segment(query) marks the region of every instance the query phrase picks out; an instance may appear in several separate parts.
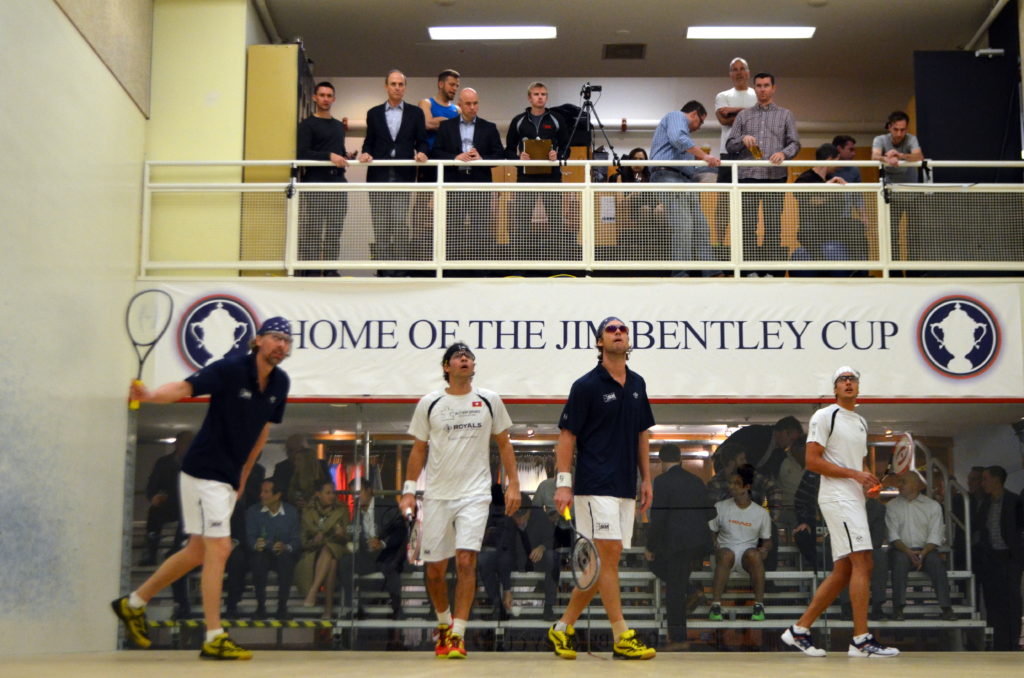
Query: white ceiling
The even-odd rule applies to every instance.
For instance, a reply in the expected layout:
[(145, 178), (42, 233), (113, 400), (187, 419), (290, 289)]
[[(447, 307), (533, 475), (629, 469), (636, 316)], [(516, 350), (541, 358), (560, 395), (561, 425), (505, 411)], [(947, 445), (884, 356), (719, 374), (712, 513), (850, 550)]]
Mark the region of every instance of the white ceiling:
[[(781, 77), (836, 77), (838, 89), (823, 96), (840, 95), (843, 78), (909, 88), (912, 84), (912, 55), (914, 50), (953, 50), (968, 43), (994, 5), (990, 0), (644, 0), (516, 0), (258, 0), (266, 5), (281, 40), (302, 39), (318, 77), (380, 77), (391, 67), (403, 69), (408, 76), (430, 76), (450, 67), (469, 77), (578, 77), (583, 80), (605, 77), (726, 77), (728, 60), (737, 55), (746, 57), (754, 71), (767, 70)], [(427, 35), (428, 25), (544, 24), (558, 27), (558, 39), (537, 41), (431, 42)], [(712, 41), (684, 39), (687, 25), (816, 25), (816, 35), (809, 40)], [(646, 43), (648, 53), (643, 61), (603, 61), (602, 46), (607, 43)]]

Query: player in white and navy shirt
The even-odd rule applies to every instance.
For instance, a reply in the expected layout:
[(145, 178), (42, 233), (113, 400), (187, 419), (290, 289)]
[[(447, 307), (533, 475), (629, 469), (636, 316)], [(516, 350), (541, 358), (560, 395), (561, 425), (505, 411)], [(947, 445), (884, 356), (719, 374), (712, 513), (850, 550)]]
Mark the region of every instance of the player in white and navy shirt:
[[(457, 341), (446, 350), (442, 362), (447, 388), (427, 394), (418, 403), (409, 428), (415, 439), (410, 455), (400, 508), (404, 515), (414, 511), (417, 481), (426, 465), (421, 542), (421, 555), (426, 564), (426, 584), (439, 622), (435, 652), (437, 656), (455, 659), (466, 657), (464, 641), (465, 628), (476, 589), (477, 555), (481, 548), (491, 497), (490, 441), (495, 440), (508, 483), (505, 492), (506, 513), (511, 516), (518, 510), (521, 498), (515, 459), (509, 436), (511, 421), (500, 396), (494, 392), (474, 387), (475, 356), (466, 344)], [(449, 609), (446, 575), (449, 560), (456, 556), (457, 579), (454, 613)]]

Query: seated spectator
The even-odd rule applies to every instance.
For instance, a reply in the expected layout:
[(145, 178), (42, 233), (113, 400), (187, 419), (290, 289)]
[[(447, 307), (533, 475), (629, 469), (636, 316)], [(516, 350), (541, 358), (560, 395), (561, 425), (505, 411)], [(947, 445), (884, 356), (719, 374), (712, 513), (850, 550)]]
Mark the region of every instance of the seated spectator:
[[(342, 589), (350, 603), (353, 599), (353, 574), (366, 575), (379, 571), (383, 576), (383, 589), (388, 593), (392, 610), (390, 617), (396, 620), (401, 618), (402, 605), (401, 598), (401, 576), (406, 560), (406, 547), (407, 532), (404, 521), (399, 512), (397, 503), (387, 499), (378, 500), (374, 495), (374, 490), (368, 483), (364, 483), (359, 491), (354, 518), (349, 528), (355, 552), (346, 554), (341, 560)], [(366, 616), (360, 605), (356, 613), (358, 619)]]
[[(623, 165), (616, 174), (609, 177), (609, 182), (630, 183), (650, 183), (650, 170), (649, 166), (633, 166)], [(645, 149), (638, 147), (630, 151), (624, 161), (634, 160), (647, 161), (648, 157)]]
[[(848, 193), (824, 189), (820, 191), (793, 193), (798, 205), (800, 226), (798, 237), (807, 259), (814, 260), (838, 259), (861, 260), (866, 259), (867, 249), (863, 223), (848, 216), (845, 199)], [(818, 166), (807, 170), (797, 177), (795, 183), (808, 183), (846, 185), (846, 180), (834, 174), (835, 166)], [(827, 143), (817, 149), (815, 159), (820, 161), (837, 160), (840, 153), (834, 145)]]
[(520, 536), (515, 520), (505, 514), (505, 505), (504, 492), (500, 484), (496, 483), (491, 486), (492, 500), (489, 509), (488, 517), (481, 549), (478, 559), (479, 578), (493, 608), (492, 620), (507, 620), (511, 617), (512, 601), (511, 577), (516, 557), (516, 543)]
[[(708, 497), (713, 505), (732, 496), (731, 486), (733, 476), (739, 467), (748, 464), (749, 459), (745, 451), (735, 446), (723, 444), (716, 451), (712, 458), (715, 474), (707, 484)], [(784, 501), (781, 488), (768, 476), (755, 469), (750, 495), (753, 502), (766, 508), (769, 512), (773, 523), (778, 522)]]
[(310, 607), (316, 604), (317, 595), (322, 586), (325, 600), (322, 618), (329, 619), (332, 615), (338, 567), (337, 563), (346, 549), (349, 539), (348, 528), (349, 520), (348, 507), (337, 502), (337, 493), (332, 481), (325, 481), (313, 499), (302, 512), (301, 527), (302, 555), (297, 566), (296, 581), (299, 591), (306, 590), (305, 606)]
[(956, 616), (951, 605), (949, 586), (945, 564), (938, 551), (943, 539), (943, 521), (941, 504), (923, 494), (925, 482), (918, 472), (911, 470), (900, 477), (899, 496), (891, 500), (886, 507), (886, 523), (890, 544), (889, 557), (892, 574), (893, 606), (893, 620), (903, 620), (908, 571), (912, 570), (926, 572), (931, 580), (942, 611), (940, 617), (945, 620), (955, 620)]
[(301, 549), (299, 512), (295, 507), (282, 501), (282, 491), (273, 479), (262, 482), (259, 506), (251, 506), (246, 512), (246, 542), (257, 600), (256, 619), (267, 619), (266, 600), (266, 590), (269, 571), (273, 569), (277, 573), (278, 593), (277, 619), (288, 619), (287, 603), (293, 580), (296, 557)]
[(273, 477), (277, 480), (279, 486), (286, 490), (290, 487), (291, 479), (294, 473), (295, 465), (295, 457), (301, 452), (307, 449), (305, 443), (305, 437), (301, 434), (292, 434), (286, 439), (285, 446), (285, 450), (286, 458), (275, 465), (273, 473)]
[(653, 498), (645, 557), (652, 573), (667, 583), (666, 602), (669, 641), (675, 645), (686, 642), (686, 604), (692, 570), (711, 551), (712, 539), (707, 523), (714, 518), (714, 510), (707, 499), (706, 489), (702, 480), (682, 467), (680, 450), (675, 444), (667, 443), (660, 446), (659, 455), (663, 471), (653, 480)]
[(179, 493), (178, 495), (180, 464), (194, 437), (192, 431), (183, 431), (177, 434), (172, 450), (156, 460), (147, 481), (146, 496), (150, 503), (147, 510), (146, 525), (146, 551), (138, 566), (152, 566), (157, 564), (157, 554), (163, 528), (166, 523), (180, 521)]
[(754, 479), (754, 468), (746, 463), (737, 468), (731, 478), (730, 489), (733, 498), (718, 502), (715, 506), (718, 515), (707, 523), (715, 537), (716, 560), (713, 584), (713, 597), (708, 619), (722, 621), (721, 597), (731, 573), (741, 567), (748, 572), (753, 586), (755, 600), (751, 621), (761, 621), (765, 619), (764, 603), (765, 577), (764, 561), (771, 547), (771, 521), (767, 511), (752, 501), (751, 492)]
[(301, 510), (305, 508), (321, 490), (323, 483), (329, 480), (327, 472), (322, 462), (318, 459), (314, 450), (308, 448), (304, 448), (295, 454), (294, 461), (294, 470), (287, 488), (287, 497), (289, 502)]
[(521, 546), (521, 552), (516, 555), (516, 571), (544, 573), (543, 587), (544, 597), (543, 620), (554, 621), (558, 619), (554, 611), (557, 595), (558, 578), (560, 570), (560, 558), (554, 546), (554, 534), (552, 522), (543, 507), (536, 507), (527, 493), (522, 493), (521, 507), (514, 517), (519, 534), (517, 544)]

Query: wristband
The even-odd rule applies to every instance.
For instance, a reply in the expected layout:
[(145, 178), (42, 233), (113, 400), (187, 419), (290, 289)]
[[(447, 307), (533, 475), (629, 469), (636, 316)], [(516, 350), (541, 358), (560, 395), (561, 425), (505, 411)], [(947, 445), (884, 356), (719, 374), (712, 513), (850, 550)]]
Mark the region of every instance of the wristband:
[(415, 494), (417, 490), (417, 482), (412, 480), (405, 480), (403, 486), (403, 495), (408, 494)]
[(560, 488), (565, 487), (572, 488), (572, 478), (571, 473), (567, 472), (559, 472), (556, 476), (556, 488)]

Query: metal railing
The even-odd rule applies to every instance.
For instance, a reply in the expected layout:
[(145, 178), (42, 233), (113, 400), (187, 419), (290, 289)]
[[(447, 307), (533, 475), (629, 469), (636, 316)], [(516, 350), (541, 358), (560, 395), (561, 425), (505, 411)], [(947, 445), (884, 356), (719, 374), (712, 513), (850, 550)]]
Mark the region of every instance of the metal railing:
[[(482, 167), (558, 167), (578, 180), (551, 183), (445, 182), (443, 167), (468, 168), (459, 161), (373, 161), (373, 167), (436, 167), (434, 179), (417, 183), (305, 183), (295, 180), (299, 167), (330, 164), (306, 161), (146, 162), (140, 266), (141, 276), (266, 274), (296, 276), (309, 272), (432, 271), (439, 277), (468, 269), (497, 274), (538, 270), (580, 274), (608, 270), (699, 274), (845, 275), (873, 271), (884, 278), (901, 271), (1017, 271), (1024, 265), (1024, 187), (1020, 184), (890, 184), (740, 183), (740, 167), (768, 167), (768, 161), (723, 161), (733, 174), (731, 183), (605, 183), (593, 181), (593, 169), (608, 167), (608, 161), (479, 161)], [(1022, 169), (1024, 162), (928, 161), (907, 166)], [(850, 166), (880, 168), (876, 161), (786, 161), (782, 167)], [(629, 165), (708, 169), (701, 161), (629, 161)], [(367, 164), (352, 161), (349, 169), (358, 171)]]

